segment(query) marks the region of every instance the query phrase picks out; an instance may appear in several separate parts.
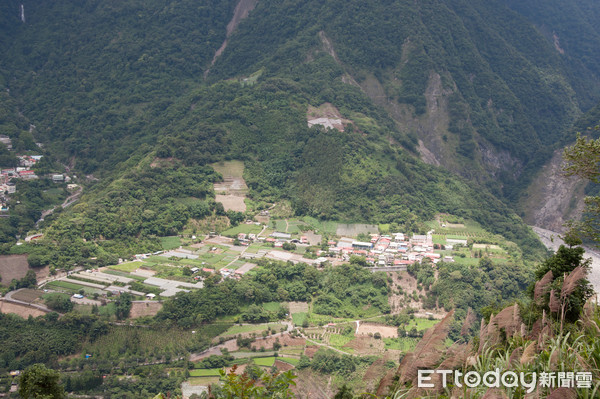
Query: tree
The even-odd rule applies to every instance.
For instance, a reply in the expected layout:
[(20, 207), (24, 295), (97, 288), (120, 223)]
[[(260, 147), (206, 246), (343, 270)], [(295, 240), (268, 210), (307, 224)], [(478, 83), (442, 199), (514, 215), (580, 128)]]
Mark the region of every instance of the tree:
[(36, 364), (29, 367), (20, 375), (18, 392), (21, 397), (25, 399), (61, 399), (66, 397), (63, 386), (59, 382), (60, 376), (58, 372), (54, 370), (46, 368), (43, 364)]
[(70, 299), (68, 295), (62, 294), (51, 294), (46, 298), (45, 302), (48, 307), (58, 312), (65, 313), (70, 312), (73, 308), (73, 304)]
[(333, 399), (352, 399), (355, 397), (354, 396), (351, 389), (345, 384), (344, 384), (336, 394)]
[(48, 262), (43, 256), (35, 254), (30, 254), (27, 258), (28, 263), (30, 267), (35, 268), (42, 267), (48, 264)]
[[(587, 300), (593, 296), (594, 291), (589, 281), (585, 278), (590, 268), (591, 260), (583, 257), (585, 250), (579, 246), (582, 242), (579, 238), (575, 237), (571, 234), (567, 234), (564, 238), (565, 243), (569, 246), (561, 245), (555, 254), (542, 263), (536, 271), (537, 289), (538, 293), (532, 293), (539, 297), (543, 294), (545, 304), (544, 308), (552, 313), (556, 313), (561, 320), (576, 322)], [(581, 269), (578, 277), (574, 275), (576, 269)]]
[(294, 394), (290, 391), (290, 385), (295, 385), (294, 379), (296, 376), (290, 371), (279, 374), (274, 372), (274, 374), (258, 369), (255, 376), (245, 373), (239, 375), (235, 373), (236, 367), (235, 365), (229, 374), (222, 370), (220, 371), (221, 377), (224, 381), (222, 388), (217, 392), (212, 393), (215, 398), (231, 399), (244, 398), (250, 399), (281, 398), (295, 398)]
[(115, 312), (117, 319), (121, 320), (128, 317), (131, 309), (132, 303), (131, 304), (132, 298), (131, 294), (124, 292), (119, 297), (115, 302)]

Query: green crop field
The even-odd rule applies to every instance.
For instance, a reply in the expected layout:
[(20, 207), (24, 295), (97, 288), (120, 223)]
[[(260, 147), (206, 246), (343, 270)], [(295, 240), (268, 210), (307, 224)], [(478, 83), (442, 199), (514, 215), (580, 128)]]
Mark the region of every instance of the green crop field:
[(434, 244), (438, 244), (445, 245), (446, 243), (446, 237), (445, 235), (435, 234), (433, 236), (433, 242)]
[[(243, 177), (244, 167), (244, 162), (237, 160), (230, 161), (224, 161), (211, 164), (209, 165), (219, 173), (224, 176), (239, 177)], [(260, 77), (260, 74), (256, 75)]]
[(421, 318), (414, 318), (416, 319), (411, 320), (406, 328), (408, 330), (414, 328), (412, 327), (416, 327), (419, 331), (428, 329), (439, 323), (439, 320), (432, 320)]
[(289, 219), (288, 222), (289, 227), (287, 232), (293, 234), (301, 234), (302, 231), (307, 229), (309, 227), (307, 224), (300, 220), (296, 219)]
[(191, 377), (205, 377), (216, 376), (220, 376), (219, 372), (220, 368), (215, 368), (211, 369), (198, 369), (190, 370), (189, 373)]
[(293, 346), (291, 347), (287, 346), (289, 347), (284, 347), (279, 350), (280, 355), (290, 355), (301, 356), (304, 352), (304, 347), (302, 346)]
[(401, 338), (382, 338), (385, 344), (385, 348), (388, 349), (400, 350), (401, 351), (406, 352), (414, 350), (419, 340), (418, 338), (408, 338), (405, 337)]
[(82, 289), (86, 295), (93, 295), (95, 292), (100, 294), (104, 292), (103, 290), (95, 288), (85, 286), (65, 281), (59, 280), (61, 281), (53, 281), (45, 285), (46, 288), (53, 289), (69, 293), (77, 293)]
[(260, 358), (253, 358), (254, 363), (259, 366), (268, 367), (274, 366), (273, 365), (274, 363), (276, 358), (274, 357), (264, 357)]
[(344, 318), (337, 318), (332, 316), (316, 314), (317, 313), (310, 313), (309, 318), (309, 322), (313, 324), (320, 325), (324, 325), (330, 323), (341, 323), (353, 321), (352, 319)]
[(237, 237), (238, 233), (253, 234), (259, 234), (262, 230), (262, 226), (253, 224), (240, 224), (237, 226), (233, 227), (226, 230), (221, 233), (223, 236), (232, 237)]
[(128, 262), (117, 265), (109, 266), (109, 269), (125, 272), (130, 273), (128, 272), (132, 272), (136, 270), (144, 264), (141, 262), (135, 261), (137, 262)]
[(277, 357), (276, 360), (278, 360), (289, 363), (295, 366), (297, 366), (299, 362), (299, 359), (295, 358), (285, 357)]
[(177, 248), (181, 245), (181, 242), (178, 236), (169, 236), (167, 237), (160, 237), (160, 241), (163, 249), (168, 251), (169, 250)]
[(220, 377), (192, 377), (187, 381), (192, 385), (209, 385), (218, 383), (220, 379)]
[(84, 288), (86, 288), (85, 286), (72, 282), (61, 280), (57, 281), (53, 281), (48, 284), (49, 285), (56, 287), (60, 287), (68, 289), (77, 290)]
[(108, 269), (106, 269), (102, 271), (104, 272), (102, 273), (118, 276), (130, 278), (139, 281), (143, 281), (147, 279), (147, 277), (140, 276), (133, 274), (116, 270)]
[(264, 309), (272, 312), (276, 312), (279, 310), (280, 306), (280, 302), (266, 302), (268, 303), (263, 303), (263, 305), (262, 305)]
[(329, 337), (329, 344), (335, 347), (342, 347), (355, 338), (352, 336), (348, 336), (336, 334), (334, 334)]
[(294, 325), (298, 326), (302, 326), (302, 325), (306, 319), (308, 314), (305, 312), (299, 312), (297, 313), (293, 313), (292, 316), (293, 321)]
[(279, 330), (286, 325), (279, 323), (269, 323), (267, 324), (245, 325), (235, 325), (230, 328), (224, 333), (221, 335), (228, 336), (246, 333), (250, 333), (254, 332), (258, 334), (269, 329), (267, 328), (271, 326), (271, 330), (279, 331)]
[(275, 230), (279, 232), (287, 232), (288, 226), (285, 219), (274, 220), (275, 224)]
[(83, 344), (82, 353), (90, 353), (97, 357), (111, 359), (117, 358), (127, 351), (132, 350), (148, 353), (160, 358), (166, 354), (177, 355), (186, 355), (191, 351), (200, 351), (205, 348), (199, 344), (199, 338), (204, 337), (209, 339), (220, 333), (229, 324), (213, 326), (204, 326), (196, 329), (196, 335), (188, 330), (158, 328), (154, 329), (129, 326), (110, 326), (108, 333), (100, 336), (95, 341)]
[(333, 221), (321, 221), (315, 218), (309, 216), (305, 216), (301, 219), (314, 229), (317, 230), (319, 234), (324, 233), (335, 235), (337, 230), (338, 223)]

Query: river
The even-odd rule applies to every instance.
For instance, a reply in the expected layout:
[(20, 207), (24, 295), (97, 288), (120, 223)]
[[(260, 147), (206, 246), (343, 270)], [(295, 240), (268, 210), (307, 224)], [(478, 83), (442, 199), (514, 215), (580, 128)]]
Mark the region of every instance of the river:
[[(596, 249), (584, 247), (586, 251), (584, 257), (592, 259), (592, 265), (588, 279), (593, 286), (597, 294), (600, 294), (600, 252)], [(537, 234), (544, 245), (551, 250), (556, 251), (560, 245), (564, 244), (563, 240), (559, 237), (561, 233), (559, 233), (541, 228), (532, 226), (533, 231)]]

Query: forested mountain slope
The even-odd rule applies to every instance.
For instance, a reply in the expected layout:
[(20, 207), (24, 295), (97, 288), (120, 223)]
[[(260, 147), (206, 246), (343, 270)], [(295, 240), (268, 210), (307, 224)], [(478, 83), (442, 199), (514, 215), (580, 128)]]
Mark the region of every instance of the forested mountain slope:
[[(475, 2), (454, 1), (382, 2), (367, 5), (360, 2), (329, 2), (324, 4), (317, 2), (300, 2), (285, 9), (274, 7), (267, 1), (259, 4), (247, 23), (243, 24), (214, 69), (220, 78), (264, 65), (278, 72), (306, 62), (312, 52), (335, 51), (336, 60), (350, 76), (346, 81), (355, 82), (396, 120), (398, 130), (421, 140), (433, 156), (431, 163), (440, 164), (473, 180), (485, 181), (491, 178), (507, 183), (503, 194), (512, 198), (518, 194), (522, 173), (539, 167), (581, 111), (588, 109), (598, 101), (598, 78), (600, 70), (595, 66), (598, 42), (590, 31), (585, 50), (581, 44), (566, 51), (558, 47), (528, 20), (497, 1)], [(555, 24), (564, 28), (578, 17), (568, 12)], [(560, 7), (547, 5), (555, 15)]]
[[(568, 24), (579, 18), (574, 11), (554, 21), (561, 46), (540, 27), (550, 22), (528, 20), (529, 11), (502, 1), (336, 1), (260, 1), (228, 38), (225, 50), (214, 58), (227, 36), (227, 27), (236, 6), (236, 1), (104, 1), (96, 0), (53, 2), (7, 0), (0, 4), (1, 51), (0, 74), (15, 115), (21, 113), (37, 127), (31, 133), (52, 155), (82, 174), (92, 174), (101, 180), (88, 190), (80, 205), (60, 216), (50, 233), (57, 237), (112, 238), (172, 234), (193, 214), (200, 217), (214, 207), (209, 183), (218, 178), (206, 165), (224, 159), (244, 159), (252, 197), (262, 200), (290, 199), (297, 213), (347, 220), (406, 223), (415, 218), (428, 218), (441, 211), (468, 217), (531, 248), (540, 248), (513, 212), (482, 186), (503, 200), (515, 200), (529, 177), (549, 156), (581, 112), (599, 100), (599, 72), (594, 56), (599, 54), (593, 28), (586, 27), (586, 44), (569, 45)], [(343, 132), (307, 126), (307, 109), (331, 103), (346, 121)], [(206, 205), (194, 211), (177, 200), (190, 197), (202, 199)], [(461, 178), (419, 161), (419, 157), (457, 173)], [(588, 1), (586, 15), (595, 13), (599, 7)], [(21, 123), (12, 134), (22, 135), (27, 127)], [(569, 1), (573, 10), (582, 11), (582, 4)], [(151, 218), (162, 221), (149, 227)], [(19, 17), (22, 3), (25, 22)]]

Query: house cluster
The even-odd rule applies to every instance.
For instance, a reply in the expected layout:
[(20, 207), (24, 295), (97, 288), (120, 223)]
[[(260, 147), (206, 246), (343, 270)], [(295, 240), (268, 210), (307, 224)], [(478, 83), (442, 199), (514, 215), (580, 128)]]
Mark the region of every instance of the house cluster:
[(284, 243), (304, 244), (308, 245), (309, 242), (307, 236), (302, 236), (299, 238), (292, 238), (292, 234), (280, 232), (274, 232), (268, 237), (264, 237), (251, 234), (239, 233), (237, 238), (241, 245), (247, 246), (254, 242), (264, 242), (272, 244), (275, 248), (282, 248)]
[[(244, 275), (244, 272), (239, 270), (229, 269), (224, 268), (219, 270), (219, 272), (223, 278), (232, 278), (238, 280)], [(214, 270), (210, 269), (212, 272), (214, 272)]]
[(12, 194), (16, 192), (16, 187), (13, 181), (11, 180), (16, 179), (33, 180), (39, 178), (31, 168), (42, 158), (42, 155), (26, 155), (22, 156), (18, 156), (20, 167), (0, 169), (0, 192), (5, 193)]
[(264, 237), (257, 237), (256, 234), (249, 233), (249, 234), (244, 233), (240, 233), (236, 236), (241, 245), (246, 246), (250, 245), (252, 242), (259, 241), (264, 241)]
[[(434, 248), (432, 231), (425, 235), (419, 235), (415, 234), (410, 237), (402, 233), (397, 233), (389, 235), (385, 235), (371, 234), (371, 238), (369, 242), (356, 241), (350, 238), (342, 238), (338, 241), (331, 241), (327, 243), (330, 245), (328, 252), (336, 258), (348, 261), (352, 255), (363, 256), (369, 264), (380, 267), (395, 266), (405, 266), (428, 259), (434, 263), (438, 263), (439, 261), (450, 262), (454, 261), (451, 256), (443, 256), (439, 253), (434, 252)], [(446, 246), (447, 249), (452, 249), (452, 243), (449, 248)]]
[(287, 242), (288, 243), (308, 245), (309, 244), (308, 237), (302, 236), (299, 238), (292, 238), (292, 235), (288, 233), (275, 232), (265, 239), (265, 242), (273, 244), (274, 248), (279, 248), (283, 247), (283, 244)]

